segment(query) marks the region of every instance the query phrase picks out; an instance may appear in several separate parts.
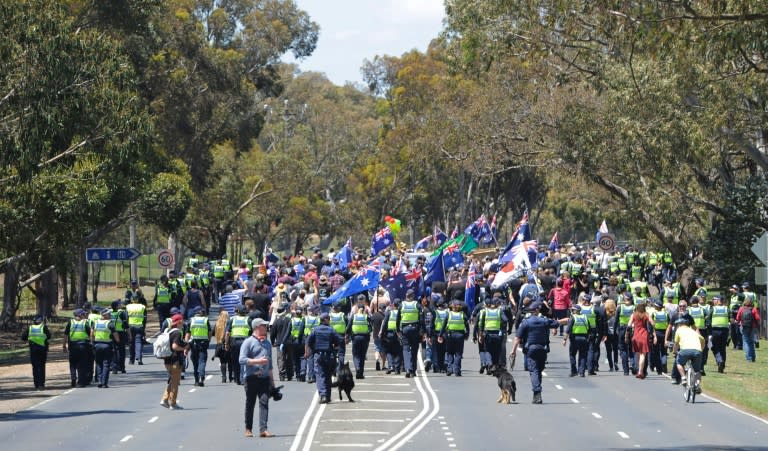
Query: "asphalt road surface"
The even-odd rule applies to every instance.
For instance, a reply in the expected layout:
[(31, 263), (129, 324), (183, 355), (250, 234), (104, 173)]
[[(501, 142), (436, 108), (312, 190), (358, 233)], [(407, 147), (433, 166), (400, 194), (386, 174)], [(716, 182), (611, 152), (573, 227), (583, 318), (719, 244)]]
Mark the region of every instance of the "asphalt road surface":
[(500, 450), (517, 448), (585, 450), (589, 449), (768, 450), (768, 422), (739, 411), (706, 396), (699, 396), (694, 405), (684, 403), (681, 387), (671, 385), (666, 377), (653, 375), (643, 381), (619, 373), (600, 372), (598, 376), (570, 378), (565, 349), (554, 340), (544, 380), (543, 405), (532, 405), (529, 378), (519, 357), (514, 374), (518, 386), (517, 403), (510, 405), (496, 404), (499, 394), (495, 378), (478, 374), (479, 362), (476, 345), (466, 342), (463, 378), (421, 372), (413, 379), (373, 371), (372, 343), (365, 380), (357, 380), (352, 403), (338, 400), (338, 392), (334, 391), (331, 405), (318, 404), (314, 384), (287, 382), (281, 402), (270, 402), (269, 430), (277, 436), (271, 439), (245, 438), (243, 421), (244, 395), (242, 386), (220, 383), (218, 361), (209, 363), (206, 387), (194, 387), (191, 366), (181, 387), (178, 402), (184, 410), (170, 411), (159, 405), (165, 382), (165, 369), (146, 347), (144, 366), (128, 366), (128, 374), (111, 375), (109, 390), (93, 387), (73, 389), (0, 421), (1, 450), (63, 449), (80, 451), (112, 449), (145, 451), (177, 449), (218, 451), (251, 448), (267, 450), (416, 449), (439, 450)]

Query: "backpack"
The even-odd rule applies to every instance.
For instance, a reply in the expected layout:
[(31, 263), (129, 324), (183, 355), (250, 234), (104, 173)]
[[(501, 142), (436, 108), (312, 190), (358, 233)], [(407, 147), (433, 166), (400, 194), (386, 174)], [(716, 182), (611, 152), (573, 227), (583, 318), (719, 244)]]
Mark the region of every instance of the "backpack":
[(753, 307), (748, 308), (743, 308), (742, 311), (741, 318), (742, 326), (744, 327), (753, 328), (754, 317), (753, 312)]
[(172, 331), (176, 329), (166, 328), (157, 338), (153, 344), (153, 353), (155, 357), (159, 359), (163, 359), (171, 357), (173, 353), (171, 345), (170, 334), (171, 330)]

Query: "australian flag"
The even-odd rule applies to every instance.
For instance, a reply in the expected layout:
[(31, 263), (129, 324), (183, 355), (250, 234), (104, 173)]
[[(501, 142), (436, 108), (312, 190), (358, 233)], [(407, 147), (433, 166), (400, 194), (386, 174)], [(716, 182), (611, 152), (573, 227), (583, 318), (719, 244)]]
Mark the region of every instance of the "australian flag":
[(465, 287), (465, 296), (464, 300), (469, 310), (469, 311), (473, 311), (475, 307), (476, 277), (476, 268), (474, 263), (471, 263)]
[(407, 288), (406, 274), (402, 273), (398, 273), (393, 276), (382, 280), (380, 285), (387, 291), (391, 300), (397, 299), (404, 300)]
[(417, 267), (408, 272), (404, 273), (404, 275), (406, 282), (406, 289), (413, 289), (415, 293), (417, 299), (421, 297), (424, 291), (423, 286), (422, 272), (421, 268)]
[(376, 289), (379, 285), (381, 274), (379, 268), (370, 265), (360, 269), (357, 273), (338, 289), (328, 298), (322, 303), (327, 305), (346, 297), (373, 289)]
[(446, 269), (451, 269), (463, 264), (464, 260), (463, 255), (461, 254), (459, 245), (456, 243), (448, 246), (444, 249), (442, 254), (445, 260), (443, 262)]
[(529, 217), (527, 208), (523, 214), (521, 221), (516, 224), (515, 230), (509, 242), (505, 248), (499, 261), (499, 264), (504, 264), (511, 260), (510, 254), (513, 247), (527, 241), (531, 241), (531, 231), (528, 222)]
[(444, 264), (442, 251), (439, 254), (432, 257), (430, 259), (426, 264), (427, 272), (424, 279), (424, 283), (431, 286), (431, 283), (437, 281), (446, 282)]
[(394, 238), (391, 231), (388, 226), (383, 228), (372, 236), (372, 243), (371, 252), (374, 256), (379, 254), (383, 250), (390, 246), (394, 242)]
[(451, 233), (450, 238), (451, 239), (453, 239), (457, 237), (458, 235), (458, 227), (456, 226)]
[(448, 237), (440, 228), (436, 227), (434, 229), (433, 239), (433, 243), (435, 247), (439, 247), (448, 240)]
[(472, 237), (475, 241), (480, 242), (482, 237), (489, 231), (488, 226), (485, 216), (486, 215), (482, 215), (472, 223), (464, 230), (464, 234)]
[(339, 268), (343, 271), (345, 271), (352, 260), (351, 239), (350, 237), (345, 244), (339, 251), (336, 256), (338, 260), (339, 264)]
[(486, 227), (483, 234), (483, 243), (487, 245), (491, 243), (495, 243), (496, 241), (497, 228), (496, 215), (494, 215), (489, 225), (486, 222)]
[(432, 235), (428, 235), (417, 242), (414, 246), (414, 250), (417, 250), (426, 249), (428, 246), (433, 237)]

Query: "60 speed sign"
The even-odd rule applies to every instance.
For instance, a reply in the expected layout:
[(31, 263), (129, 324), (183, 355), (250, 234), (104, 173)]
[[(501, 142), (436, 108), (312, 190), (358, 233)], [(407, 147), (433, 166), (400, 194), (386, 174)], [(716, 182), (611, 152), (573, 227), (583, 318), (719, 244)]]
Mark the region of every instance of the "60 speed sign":
[(159, 252), (157, 259), (160, 266), (166, 268), (173, 266), (174, 262), (174, 254), (170, 250), (166, 249)]
[(598, 244), (599, 248), (604, 251), (608, 251), (614, 249), (615, 245), (615, 236), (609, 233), (607, 234), (603, 234), (599, 237)]

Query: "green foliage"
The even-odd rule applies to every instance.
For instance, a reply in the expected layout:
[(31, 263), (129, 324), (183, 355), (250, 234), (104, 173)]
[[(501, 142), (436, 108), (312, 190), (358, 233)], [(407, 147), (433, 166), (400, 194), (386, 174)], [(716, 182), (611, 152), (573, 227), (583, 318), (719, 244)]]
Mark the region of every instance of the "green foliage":
[(154, 178), (147, 186), (137, 204), (137, 208), (145, 222), (156, 225), (166, 234), (175, 232), (186, 217), (188, 210), (192, 203), (193, 195), (186, 176), (182, 174), (164, 172), (156, 174)]

